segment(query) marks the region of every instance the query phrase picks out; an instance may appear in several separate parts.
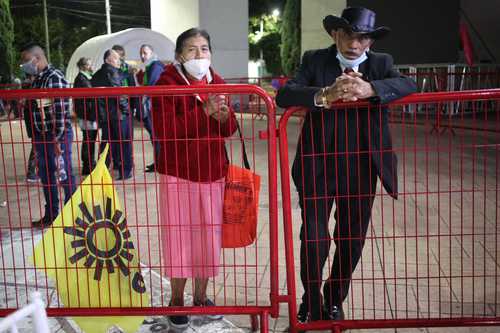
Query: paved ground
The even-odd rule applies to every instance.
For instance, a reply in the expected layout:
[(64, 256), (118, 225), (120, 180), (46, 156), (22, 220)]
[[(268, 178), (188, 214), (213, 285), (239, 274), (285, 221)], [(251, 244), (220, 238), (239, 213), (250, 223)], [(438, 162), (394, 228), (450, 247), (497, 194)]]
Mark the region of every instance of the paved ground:
[[(398, 119), (392, 130), (399, 161), (399, 200), (393, 201), (379, 188), (362, 260), (355, 273), (355, 278), (345, 308), (349, 319), (455, 318), (460, 317), (500, 317), (500, 277), (499, 218), (500, 134), (492, 132), (457, 128), (454, 136), (448, 131), (441, 135), (430, 134), (431, 125), (419, 118), (417, 127), (411, 119)], [(269, 292), (269, 255), (268, 196), (265, 141), (257, 140), (246, 145), (256, 170), (262, 177), (258, 239), (254, 245), (244, 249), (224, 251), (222, 259), (224, 266), (218, 277), (209, 284), (209, 293), (219, 305), (267, 305)], [(6, 201), (5, 207), (0, 207), (0, 225), (2, 233), (1, 272), (5, 273), (13, 253), (25, 253), (16, 257), (22, 259), (40, 235), (28, 228), (30, 218), (38, 219), (44, 198), (39, 188), (24, 184), (24, 167), (30, 145), (23, 144), (18, 123), (3, 123), (1, 129), (1, 151), (0, 202)], [(147, 284), (168, 293), (168, 281), (158, 277), (161, 262), (157, 214), (158, 193), (156, 189), (157, 175), (143, 173), (144, 166), (152, 160), (152, 149), (141, 129), (135, 128), (135, 179), (117, 183), (117, 188), (122, 197), (129, 224), (143, 264), (154, 269), (145, 278)], [(21, 268), (11, 290), (12, 276), (3, 275), (0, 285), (9, 286), (9, 293), (27, 294), (31, 281)], [(280, 195), (279, 203), (280, 211), (280, 292), (285, 293), (286, 289)], [(296, 195), (292, 188), (294, 244), (297, 254), (300, 217)], [(283, 332), (288, 325), (287, 306), (281, 305), (281, 317), (270, 321), (271, 330)], [(245, 137), (255, 137), (266, 124), (262, 121), (245, 119)], [(289, 125), (289, 149), (292, 159), (300, 123), (294, 118)], [(226, 316), (232, 323), (246, 331), (250, 326), (249, 316)], [(496, 129), (500, 128), (498, 121), (476, 121), (474, 125)], [(449, 329), (404, 329), (397, 332), (445, 332)], [(452, 119), (455, 126), (472, 127), (469, 119)], [(232, 157), (240, 156), (239, 144), (236, 138), (231, 144)], [(70, 322), (61, 319), (52, 323), (54, 329)], [(230, 323), (224, 322), (223, 331), (235, 329)], [(481, 328), (481, 332), (499, 332), (497, 328)], [(479, 331), (467, 328), (452, 331), (460, 332)], [(6, 298), (0, 295), (0, 306), (5, 306)], [(301, 292), (300, 283), (296, 283), (299, 297)], [(26, 267), (26, 262), (20, 262), (18, 268)], [(187, 295), (191, 294), (191, 286), (188, 282)], [(168, 297), (159, 300), (166, 305)], [(74, 155), (74, 166), (79, 163)], [(214, 331), (211, 326), (204, 331)], [(296, 254), (296, 269), (299, 264)]]

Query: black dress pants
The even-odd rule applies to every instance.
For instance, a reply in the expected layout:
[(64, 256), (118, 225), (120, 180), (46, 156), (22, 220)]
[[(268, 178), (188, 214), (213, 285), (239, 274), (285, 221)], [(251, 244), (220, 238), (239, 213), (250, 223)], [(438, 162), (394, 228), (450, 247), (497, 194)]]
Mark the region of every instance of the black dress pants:
[(82, 174), (88, 174), (92, 171), (96, 164), (95, 155), (95, 149), (98, 130), (82, 130), (83, 134), (81, 152), (82, 170)]
[[(321, 305), (328, 306), (341, 304), (347, 296), (349, 289), (352, 275), (361, 256), (364, 243), (371, 215), (377, 181), (377, 171), (370, 160), (369, 153), (349, 153), (342, 157), (337, 157), (333, 163), (335, 165), (326, 172), (327, 176), (304, 180), (316, 182), (315, 186), (306, 186), (310, 189), (314, 187), (314, 191), (298, 191), (303, 222), (300, 233), (301, 245), (300, 251), (301, 269), (301, 280), (305, 290), (302, 300), (312, 313), (320, 313)], [(328, 256), (332, 238), (336, 246), (329, 278), (325, 281), (323, 290), (324, 302), (321, 293), (323, 267)], [(334, 216), (336, 221), (333, 238), (330, 237), (328, 226), (331, 211), (335, 202), (336, 207)], [(334, 185), (328, 188), (329, 183)]]

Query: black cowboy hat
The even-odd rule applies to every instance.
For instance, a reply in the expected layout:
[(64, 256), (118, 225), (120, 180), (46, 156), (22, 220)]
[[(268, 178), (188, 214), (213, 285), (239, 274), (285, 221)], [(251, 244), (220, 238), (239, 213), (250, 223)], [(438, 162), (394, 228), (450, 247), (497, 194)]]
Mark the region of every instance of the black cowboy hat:
[(368, 35), (374, 39), (379, 39), (385, 36), (391, 31), (390, 28), (384, 26), (375, 28), (375, 12), (362, 7), (348, 7), (343, 10), (341, 17), (330, 15), (326, 16), (323, 21), (323, 25), (328, 34), (331, 34), (331, 31), (341, 28), (345, 30)]

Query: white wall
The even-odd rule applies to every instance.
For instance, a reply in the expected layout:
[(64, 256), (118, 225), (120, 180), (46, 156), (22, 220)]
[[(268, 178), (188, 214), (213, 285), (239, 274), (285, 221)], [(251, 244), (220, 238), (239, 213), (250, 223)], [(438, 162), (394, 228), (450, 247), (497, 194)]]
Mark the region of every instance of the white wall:
[(249, 50), (248, 43), (248, 0), (200, 0), (200, 26), (206, 29), (210, 34), (212, 41), (213, 53), (213, 62), (214, 68), (226, 78), (243, 77), (248, 77), (248, 71)]
[(175, 42), (179, 34), (191, 27), (197, 27), (199, 24), (199, 0), (150, 0), (151, 14), (151, 29), (162, 33), (170, 39)]
[(211, 37), (213, 55), (212, 60), (214, 69), (226, 78), (248, 77), (248, 0), (151, 0), (151, 29), (164, 34), (175, 42), (178, 35), (182, 32), (193, 27), (199, 27), (207, 30)]
[(346, 0), (303, 0), (301, 3), (301, 49), (302, 53), (307, 50), (329, 47), (333, 42), (331, 38), (324, 29), (322, 22), (325, 17), (330, 14), (340, 16), (343, 10), (346, 6)]

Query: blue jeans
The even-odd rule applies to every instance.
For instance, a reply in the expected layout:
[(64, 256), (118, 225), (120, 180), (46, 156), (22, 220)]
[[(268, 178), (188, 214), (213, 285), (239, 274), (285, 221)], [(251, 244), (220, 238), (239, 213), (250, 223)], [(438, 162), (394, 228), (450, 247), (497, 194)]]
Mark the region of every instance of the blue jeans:
[(42, 182), (45, 201), (45, 217), (53, 221), (57, 216), (59, 212), (59, 196), (57, 186), (57, 180), (55, 174), (57, 170), (55, 149), (55, 145), (58, 144), (63, 152), (64, 163), (67, 176), (65, 181), (60, 182), (63, 188), (65, 199), (65, 204), (71, 197), (76, 188), (75, 179), (72, 173), (72, 146), (73, 135), (72, 128), (68, 127), (57, 142), (52, 132), (34, 132), (33, 141), (37, 156), (38, 168), (39, 176)]

